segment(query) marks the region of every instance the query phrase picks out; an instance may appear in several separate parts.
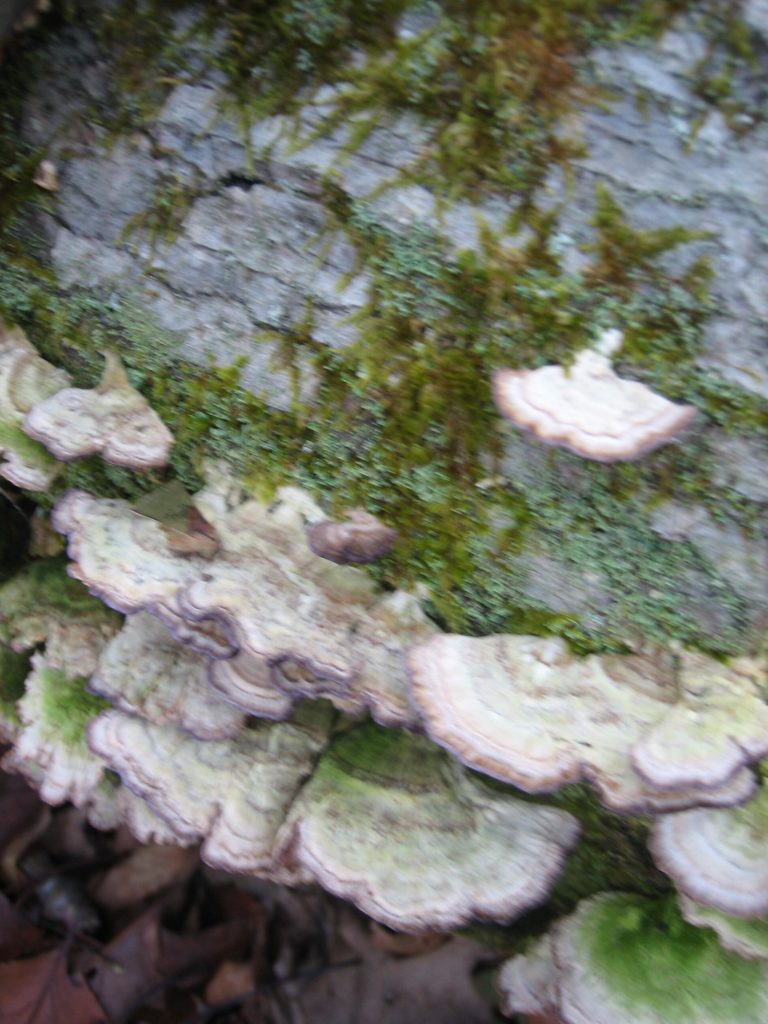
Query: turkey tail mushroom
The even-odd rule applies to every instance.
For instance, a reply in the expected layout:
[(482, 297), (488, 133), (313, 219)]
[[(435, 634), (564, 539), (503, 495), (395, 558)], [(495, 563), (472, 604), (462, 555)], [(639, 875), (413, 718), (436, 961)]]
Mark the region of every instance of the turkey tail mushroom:
[(494, 399), (501, 414), (545, 442), (564, 447), (585, 458), (605, 462), (638, 459), (676, 437), (691, 423), (697, 412), (694, 408), (673, 403), (641, 383), (619, 377), (612, 369), (609, 356), (621, 344), (620, 332), (606, 332), (596, 347), (579, 353), (570, 367), (551, 365), (532, 370), (498, 369), (493, 378)]
[(440, 633), (406, 652), (412, 698), (430, 736), (473, 768), (531, 792), (546, 792), (585, 778), (595, 785), (605, 806), (622, 813), (671, 812), (702, 804), (730, 807), (751, 797), (756, 782), (746, 765), (758, 758), (768, 742), (768, 710), (759, 693), (762, 667), (756, 663), (725, 665), (685, 651), (679, 679), (671, 656), (660, 651), (644, 655), (576, 657), (560, 639), (515, 635), (501, 635), (477, 638)]
[(69, 461), (98, 453), (111, 464), (137, 470), (166, 466), (173, 436), (141, 394), (131, 386), (121, 361), (113, 352), (105, 352), (106, 363), (101, 381), (95, 389), (65, 388), (32, 408), (24, 421), (23, 429), (28, 436), (42, 443), (58, 460)]
[(768, 912), (768, 791), (763, 787), (755, 799), (743, 807), (719, 810), (696, 808), (659, 819), (654, 827), (651, 842), (651, 851), (658, 866), (669, 875), (682, 893), (705, 906), (736, 917), (757, 917)]
[(315, 878), (328, 891), (353, 901), (367, 914), (397, 931), (451, 930), (475, 919), (509, 921), (544, 901), (563, 868), (567, 853), (576, 843), (581, 828), (567, 812), (522, 801), (473, 779), (423, 737), (363, 724), (337, 740), (325, 754), (293, 806), (277, 840), (277, 854)]
[(44, 401), (71, 382), (68, 374), (45, 361), (36, 352), (21, 329), (9, 326), (0, 321), (0, 459), (0, 475), (23, 490), (46, 491), (61, 468), (44, 448), (29, 438), (22, 428), (26, 415), (35, 404)]

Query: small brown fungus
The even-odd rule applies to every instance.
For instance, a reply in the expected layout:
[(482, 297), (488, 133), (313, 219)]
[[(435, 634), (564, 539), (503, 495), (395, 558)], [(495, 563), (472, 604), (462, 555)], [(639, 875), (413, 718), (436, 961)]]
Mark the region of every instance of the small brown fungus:
[(345, 513), (346, 522), (337, 522), (328, 520), (309, 524), (306, 529), (308, 544), (314, 554), (338, 564), (361, 564), (371, 562), (388, 553), (398, 538), (398, 531), (387, 526), (371, 514), (361, 508), (356, 508)]

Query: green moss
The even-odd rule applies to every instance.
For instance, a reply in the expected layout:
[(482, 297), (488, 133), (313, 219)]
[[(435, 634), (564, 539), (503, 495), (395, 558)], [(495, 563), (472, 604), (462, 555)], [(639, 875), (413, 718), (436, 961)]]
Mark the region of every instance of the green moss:
[(35, 633), (34, 621), (50, 616), (71, 620), (86, 618), (108, 619), (116, 616), (98, 600), (90, 595), (80, 582), (68, 576), (66, 572), (66, 559), (50, 558), (33, 561), (9, 580), (0, 586), (0, 642), (9, 644), (17, 634)]
[(345, 775), (374, 785), (393, 786), (412, 792), (432, 790), (446, 768), (446, 756), (427, 739), (393, 729), (383, 729), (369, 723), (355, 728), (335, 741), (320, 763), (317, 772), (321, 778), (332, 777), (342, 780)]
[(20, 721), (16, 705), (24, 694), (25, 688), (24, 683), (30, 669), (29, 655), (17, 653), (4, 646), (0, 646), (0, 720), (19, 726)]
[(617, 815), (605, 809), (600, 803), (591, 787), (584, 785), (566, 786), (545, 801), (574, 815), (581, 822), (582, 832), (580, 842), (570, 854), (563, 871), (554, 888), (547, 906), (547, 914), (555, 917), (570, 913), (580, 901), (601, 892), (619, 890), (653, 898), (672, 891), (671, 880), (656, 867), (649, 853), (647, 843), (651, 821), (646, 818)]
[[(579, 67), (585, 55), (596, 45), (657, 37), (680, 12), (697, 12), (700, 27), (711, 41), (711, 60), (718, 61), (743, 23), (735, 12), (728, 11), (726, 32), (718, 16), (729, 7), (720, 0), (703, 5), (682, 0), (558, 0), (523, 0), (514, 4), (501, 4), (496, 0), (444, 0), (421, 8), (431, 16), (421, 34), (400, 38), (380, 56), (344, 73), (335, 112), (317, 133), (352, 122), (350, 145), (353, 149), (381, 120), (383, 113), (412, 112), (430, 126), (430, 136), (415, 167), (408, 168), (408, 177), (435, 189), (438, 197), (448, 198), (500, 188), (524, 210), (529, 210), (538, 187), (554, 164), (565, 164), (582, 149), (563, 127), (564, 116), (577, 106), (600, 98), (597, 90), (587, 86)], [(723, 95), (707, 94), (703, 82), (711, 79), (701, 67), (694, 69), (699, 93), (717, 104)]]
[(192, 3), (188, 0), (145, 0), (139, 13), (133, 0), (124, 0), (101, 10), (89, 9), (89, 21), (102, 46), (110, 53), (115, 67), (110, 94), (93, 113), (116, 134), (145, 127), (172, 87), (193, 77), (202, 52), (226, 78), (235, 115), (245, 124), (272, 113), (296, 110), (299, 93), (340, 75), (355, 50), (374, 52), (386, 49), (392, 42), (394, 20), (414, 0), (232, 0), (225, 5), (214, 0)]
[[(330, 186), (326, 199), (337, 224), (348, 232), (373, 277), (372, 302), (357, 318), (361, 341), (341, 351), (313, 343), (309, 322), (290, 336), (291, 351), (312, 353), (321, 382), (313, 410), (297, 405), (290, 414), (273, 411), (239, 387), (239, 368), (194, 367), (177, 355), (177, 338), (157, 328), (129, 295), (105, 308), (98, 294), (75, 289), (64, 296), (44, 270), (6, 258), (0, 286), (0, 311), (25, 325), (45, 356), (70, 368), (78, 384), (93, 386), (101, 373), (101, 349), (119, 349), (132, 379), (176, 435), (171, 471), (192, 491), (199, 485), (202, 457), (224, 457), (264, 494), (288, 480), (306, 485), (336, 511), (360, 503), (400, 528), (402, 540), (372, 571), (384, 585), (428, 584), (433, 615), (448, 629), (465, 632), (518, 631), (566, 636), (582, 651), (619, 647), (629, 628), (663, 641), (673, 637), (726, 651), (738, 649), (746, 608), (691, 548), (663, 541), (648, 527), (648, 505), (661, 496), (680, 495), (718, 505), (703, 464), (672, 445), (638, 464), (602, 466), (552, 451), (540, 473), (522, 486), (484, 486), (504, 443), (487, 383), (493, 368), (566, 361), (609, 323), (628, 323), (626, 370), (640, 376), (669, 375), (688, 400), (702, 378), (693, 366), (708, 308), (701, 274), (662, 275), (659, 263), (669, 249), (687, 241), (678, 232), (654, 232), (650, 241), (630, 227), (617, 204), (603, 202), (594, 267), (582, 277), (562, 272), (549, 244), (553, 221), (539, 220), (533, 240), (522, 250), (505, 250), (487, 233), (482, 255), (450, 259), (440, 236), (423, 228), (397, 234), (380, 225), (365, 205), (354, 205)], [(537, 605), (526, 594), (526, 570), (521, 558), (534, 540), (543, 554), (553, 553), (579, 573), (597, 573), (613, 600), (585, 626), (580, 613), (560, 614)], [(162, 482), (157, 473), (139, 477), (92, 458), (66, 467), (54, 493), (73, 484), (97, 493), (134, 498)], [(730, 625), (713, 637), (686, 603), (686, 592), (704, 579)]]
[(618, 895), (590, 908), (579, 928), (586, 942), (590, 964), (623, 1012), (641, 1014), (669, 1024), (687, 1024), (705, 1014), (712, 1020), (742, 1021), (746, 1024), (761, 1024), (764, 1018), (765, 992), (764, 969), (761, 963), (747, 961), (722, 949), (713, 931), (693, 927), (683, 920), (673, 898), (660, 902), (650, 902), (628, 895)]
[[(97, 104), (92, 116), (120, 134), (145, 126), (173, 86), (194, 79), (201, 53), (226, 77), (234, 117), (246, 128), (260, 117), (297, 111), (312, 89), (324, 83), (341, 86), (332, 112), (318, 132), (328, 132), (341, 123), (350, 128), (349, 148), (355, 148), (385, 116), (410, 112), (430, 126), (430, 140), (409, 176), (450, 197), (501, 187), (516, 197), (521, 209), (529, 210), (537, 189), (554, 163), (567, 163), (581, 146), (560, 126), (577, 104), (602, 99), (597, 90), (586, 86), (580, 69), (584, 58), (594, 46), (657, 37), (679, 13), (691, 13), (710, 44), (707, 56), (691, 71), (697, 95), (724, 109), (735, 127), (746, 122), (734, 99), (733, 82), (754, 57), (754, 45), (736, 6), (727, 0), (561, 0), (522, 0), (512, 5), (492, 0), (442, 0), (428, 4), (414, 0), (234, 0), (230, 3), (145, 0), (139, 13), (131, 0), (99, 10), (88, 9), (88, 23), (115, 65), (108, 96)], [(411, 9), (425, 20), (424, 30), (411, 36), (396, 33), (397, 18)], [(75, 2), (70, 17), (85, 17)], [(752, 124), (758, 117), (756, 103), (748, 115)]]
[(47, 667), (40, 672), (41, 702), (42, 717), (47, 727), (54, 732), (58, 741), (68, 748), (77, 748), (86, 746), (85, 732), (88, 723), (101, 712), (109, 708), (110, 703), (87, 692), (87, 680), (80, 678), (68, 678), (63, 671)]
[(765, 110), (759, 90), (755, 87), (758, 79), (763, 42), (758, 31), (750, 27), (743, 19), (743, 2), (723, 0), (704, 13), (707, 24), (708, 45), (705, 53), (692, 69), (693, 91), (710, 105), (717, 107), (723, 114), (731, 130), (738, 135), (746, 133), (765, 120)]

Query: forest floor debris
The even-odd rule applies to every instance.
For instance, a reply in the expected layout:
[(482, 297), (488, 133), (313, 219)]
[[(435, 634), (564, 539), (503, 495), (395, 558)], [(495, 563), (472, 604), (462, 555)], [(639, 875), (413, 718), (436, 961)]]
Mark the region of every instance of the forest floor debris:
[(313, 1024), (320, 1021), (347, 1024), (487, 1024), (501, 1019), (476, 979), (499, 961), (499, 954), (466, 938), (436, 935), (402, 936), (372, 922), (351, 907), (315, 889), (291, 890), (254, 879), (239, 880), (205, 869), (194, 850), (136, 843), (124, 830), (103, 834), (91, 828), (80, 811), (67, 806), (51, 811), (18, 776), (0, 773), (0, 1024)]

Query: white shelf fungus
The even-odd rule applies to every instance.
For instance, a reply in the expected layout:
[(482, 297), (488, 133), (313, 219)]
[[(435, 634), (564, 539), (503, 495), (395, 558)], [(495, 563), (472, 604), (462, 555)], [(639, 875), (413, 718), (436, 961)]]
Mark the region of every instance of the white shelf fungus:
[(768, 960), (768, 916), (749, 918), (743, 918), (725, 914), (710, 907), (706, 907), (681, 894), (677, 900), (684, 918), (690, 923), (700, 928), (709, 927), (717, 933), (722, 946), (746, 959)]
[(576, 820), (565, 812), (521, 801), (472, 779), (423, 738), (364, 725), (335, 741), (303, 788), (278, 839), (278, 855), (314, 877), (328, 890), (352, 901), (373, 918), (399, 931), (449, 930), (476, 918), (508, 921), (545, 900), (580, 832)]
[(744, 807), (722, 810), (696, 808), (660, 819), (655, 825), (651, 843), (651, 850), (658, 865), (669, 875), (683, 894), (704, 905), (733, 916), (752, 917), (768, 914), (768, 790), (763, 787), (755, 799)]
[(131, 386), (119, 358), (113, 352), (107, 352), (105, 369), (100, 383), (95, 389), (65, 388), (31, 408), (24, 421), (23, 428), (28, 436), (42, 443), (58, 459), (67, 461), (99, 453), (108, 463), (137, 470), (142, 470), (166, 465), (174, 438), (141, 394)]
[(227, 741), (201, 741), (170, 727), (162, 727), (111, 709), (90, 724), (89, 744), (122, 779), (125, 786), (144, 799), (154, 813), (161, 817), (181, 842), (203, 840), (202, 855), (209, 864), (231, 871), (262, 873), (279, 879), (295, 877), (292, 872), (281, 871), (274, 859), (274, 840), (290, 805), (326, 743), (331, 720), (330, 708), (319, 704), (305, 709), (289, 723), (260, 723)]
[(117, 708), (140, 716), (159, 725), (175, 725), (201, 739), (225, 739), (236, 735), (244, 725), (243, 713), (217, 696), (211, 689), (208, 679), (209, 661), (193, 651), (183, 647), (175, 641), (163, 623), (147, 613), (142, 612), (128, 617), (121, 631), (110, 642), (102, 652), (95, 673), (91, 676), (89, 687), (90, 691), (106, 698)]
[(55, 368), (40, 357), (20, 329), (7, 327), (0, 320), (0, 475), (20, 488), (36, 491), (46, 491), (59, 470), (58, 465), (42, 446), (30, 439), (22, 429), (25, 417), (33, 406), (67, 386), (70, 379), (65, 371)]
[(562, 446), (585, 458), (606, 462), (639, 458), (674, 438), (690, 424), (696, 413), (693, 407), (675, 404), (654, 392), (644, 384), (619, 377), (611, 367), (610, 356), (621, 344), (622, 337), (619, 331), (607, 331), (595, 348), (579, 352), (571, 366), (548, 365), (534, 370), (499, 369), (494, 375), (493, 388), (496, 405), (503, 415), (545, 442)]
[[(383, 724), (406, 725), (414, 723), (402, 654), (406, 647), (436, 632), (411, 594), (380, 595), (362, 570), (338, 566), (312, 555), (304, 535), (304, 512), (317, 510), (300, 491), (285, 487), (271, 507), (253, 500), (225, 508), (209, 491), (194, 499), (220, 541), (213, 556), (176, 553), (161, 523), (134, 512), (122, 501), (94, 499), (83, 492), (70, 492), (58, 503), (52, 518), (55, 528), (69, 535), (70, 572), (110, 605), (128, 613), (146, 609), (161, 618), (179, 640), (210, 657), (239, 659), (212, 676), (219, 692), (250, 713), (275, 715), (283, 704), (280, 696), (329, 698), (346, 710), (357, 713), (367, 709)], [(263, 712), (268, 684), (276, 693)]]
[(677, 668), (668, 654), (575, 657), (562, 640), (510, 635), (479, 638), (441, 634), (411, 649), (407, 655), (413, 698), (430, 736), (470, 766), (530, 792), (545, 792), (585, 778), (594, 783), (607, 807), (623, 812), (672, 811), (701, 804), (726, 805), (746, 800), (754, 790), (754, 780), (745, 766), (768, 748), (768, 711), (760, 692), (761, 669), (756, 663), (741, 661), (730, 667), (684, 651)]

